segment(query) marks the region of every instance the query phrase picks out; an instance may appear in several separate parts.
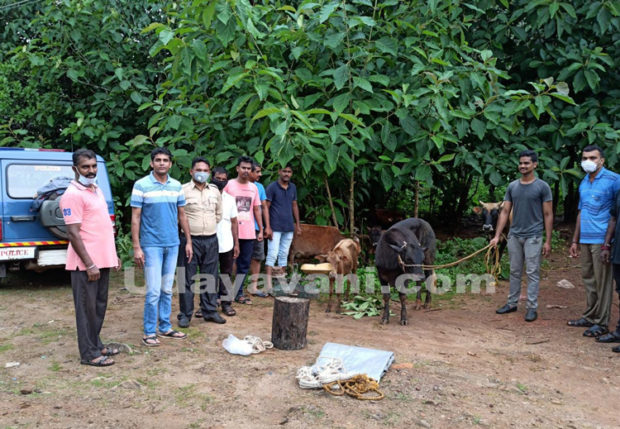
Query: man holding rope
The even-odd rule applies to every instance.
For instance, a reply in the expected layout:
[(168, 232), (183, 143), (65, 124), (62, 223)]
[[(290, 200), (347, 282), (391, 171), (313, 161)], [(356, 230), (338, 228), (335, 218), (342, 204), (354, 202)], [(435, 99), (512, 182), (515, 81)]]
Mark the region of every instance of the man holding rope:
[[(499, 217), (495, 237), (489, 242), (492, 247), (496, 246), (512, 210), (513, 217), (508, 238), (508, 248), (510, 259), (510, 288), (507, 304), (496, 310), (496, 314), (504, 314), (516, 311), (521, 291), (521, 280), (524, 262), (528, 279), (527, 294), (527, 309), (524, 321), (531, 322), (536, 320), (537, 316), (540, 269), (540, 255), (547, 256), (551, 251), (551, 237), (553, 221), (552, 200), (552, 193), (548, 184), (534, 175), (538, 162), (537, 153), (531, 150), (525, 150), (519, 154), (519, 170), (521, 174), (521, 178), (510, 183), (507, 189), (502, 210)], [(544, 244), (542, 238), (543, 228), (547, 239)]]

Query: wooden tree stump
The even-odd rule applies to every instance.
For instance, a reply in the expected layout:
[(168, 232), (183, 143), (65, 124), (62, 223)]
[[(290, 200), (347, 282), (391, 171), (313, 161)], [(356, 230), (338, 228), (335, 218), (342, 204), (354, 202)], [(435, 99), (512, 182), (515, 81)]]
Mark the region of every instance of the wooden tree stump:
[(286, 297), (277, 297), (274, 301), (272, 328), (272, 335), (271, 340), (276, 348), (284, 350), (296, 350), (304, 348), (307, 343), (306, 337), (309, 314), (309, 299), (304, 298)]

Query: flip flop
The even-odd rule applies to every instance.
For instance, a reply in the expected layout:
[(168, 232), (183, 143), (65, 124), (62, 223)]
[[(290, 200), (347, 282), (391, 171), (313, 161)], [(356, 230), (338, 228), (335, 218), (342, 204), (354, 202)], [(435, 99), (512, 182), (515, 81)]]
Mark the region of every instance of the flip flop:
[(583, 336), (588, 337), (598, 337), (602, 335), (607, 334), (609, 331), (607, 327), (605, 326), (598, 325), (594, 325), (585, 331), (584, 330)]
[(569, 320), (567, 323), (568, 326), (575, 327), (592, 327), (594, 324), (582, 317), (582, 318), (574, 320)]
[(236, 315), (236, 311), (229, 305), (227, 306), (222, 306), (222, 312), (227, 316), (234, 316)]
[(242, 304), (252, 305), (252, 302), (250, 298), (243, 295), (239, 296), (241, 297), (235, 298), (235, 302)]
[(610, 333), (600, 336), (596, 339), (597, 342), (606, 343), (616, 343), (616, 342), (620, 343), (620, 334), (618, 334), (614, 332), (610, 332)]
[(87, 361), (81, 361), (81, 365), (86, 365), (100, 367), (104, 367), (114, 365), (115, 361), (107, 356), (103, 355), (93, 360)]
[(187, 334), (175, 330), (171, 330), (165, 333), (158, 333), (157, 335), (161, 337), (165, 337), (180, 340), (187, 338)]
[(152, 334), (154, 335), (149, 335), (142, 338), (142, 344), (147, 347), (158, 347), (160, 344), (159, 340), (158, 340), (156, 335)]
[(255, 293), (251, 293), (250, 295), (257, 297), (263, 298), (267, 298), (268, 296), (269, 295), (261, 291), (259, 291)]

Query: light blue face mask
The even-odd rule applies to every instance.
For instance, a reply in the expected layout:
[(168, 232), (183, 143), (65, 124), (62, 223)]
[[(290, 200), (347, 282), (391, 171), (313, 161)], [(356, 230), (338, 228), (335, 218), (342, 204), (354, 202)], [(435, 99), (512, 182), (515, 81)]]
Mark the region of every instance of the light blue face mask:
[(203, 184), (201, 183), (206, 183), (209, 177), (209, 173), (205, 172), (195, 172), (193, 176), (193, 179), (197, 182)]
[(82, 184), (86, 186), (90, 186), (96, 184), (97, 180), (96, 176), (92, 178), (88, 178), (80, 174), (79, 173), (79, 177), (78, 181)]

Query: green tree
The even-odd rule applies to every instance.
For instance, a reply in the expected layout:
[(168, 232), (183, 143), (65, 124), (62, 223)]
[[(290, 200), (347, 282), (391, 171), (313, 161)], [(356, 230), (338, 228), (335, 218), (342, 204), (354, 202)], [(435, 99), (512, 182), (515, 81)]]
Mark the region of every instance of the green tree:
[(0, 42), (2, 62), (0, 66), (0, 83), (6, 83), (0, 90), (0, 146), (51, 147), (71, 150), (86, 146), (106, 157), (114, 193), (119, 200), (116, 208), (122, 208), (132, 186), (131, 182), (143, 173), (142, 153), (125, 144), (136, 135), (143, 134), (151, 112), (137, 111), (144, 100), (152, 98), (161, 77), (160, 58), (149, 57), (146, 46), (153, 43), (152, 36), (141, 34), (141, 29), (152, 22), (163, 19), (161, 4), (147, 0), (135, 1), (64, 0), (39, 2), (9, 9), (0, 19), (0, 28), (4, 28)]
[[(152, 56), (167, 50), (167, 81), (160, 86), (158, 98), (140, 107), (155, 109), (149, 125), (158, 143), (173, 143), (189, 149), (200, 142), (203, 151), (217, 151), (217, 164), (245, 151), (271, 166), (294, 162), (309, 200), (320, 202), (327, 196), (334, 212), (335, 223), (355, 229), (355, 207), (367, 206), (381, 197), (368, 190), (395, 191), (411, 186), (414, 181), (437, 182), (458, 204), (445, 197), (443, 206), (446, 216), (452, 216), (468, 204), (468, 191), (474, 174), (488, 174), (498, 184), (502, 177), (480, 163), (484, 157), (492, 157), (497, 142), (508, 144), (521, 126), (519, 118), (531, 105), (546, 111), (552, 94), (571, 100), (553, 81), (534, 82), (535, 89), (508, 91), (503, 82), (510, 76), (498, 67), (492, 51), (470, 48), (466, 39), (472, 13), (482, 14), (463, 2), (336, 1), (260, 2), (214, 0), (189, 2), (170, 10), (170, 23), (154, 23), (145, 30), (156, 32), (158, 39), (151, 49)], [(316, 219), (327, 221), (326, 212), (316, 209)], [(455, 194), (451, 183), (466, 190)], [(310, 206), (325, 208), (325, 203)], [(148, 141), (143, 135), (138, 142)]]

